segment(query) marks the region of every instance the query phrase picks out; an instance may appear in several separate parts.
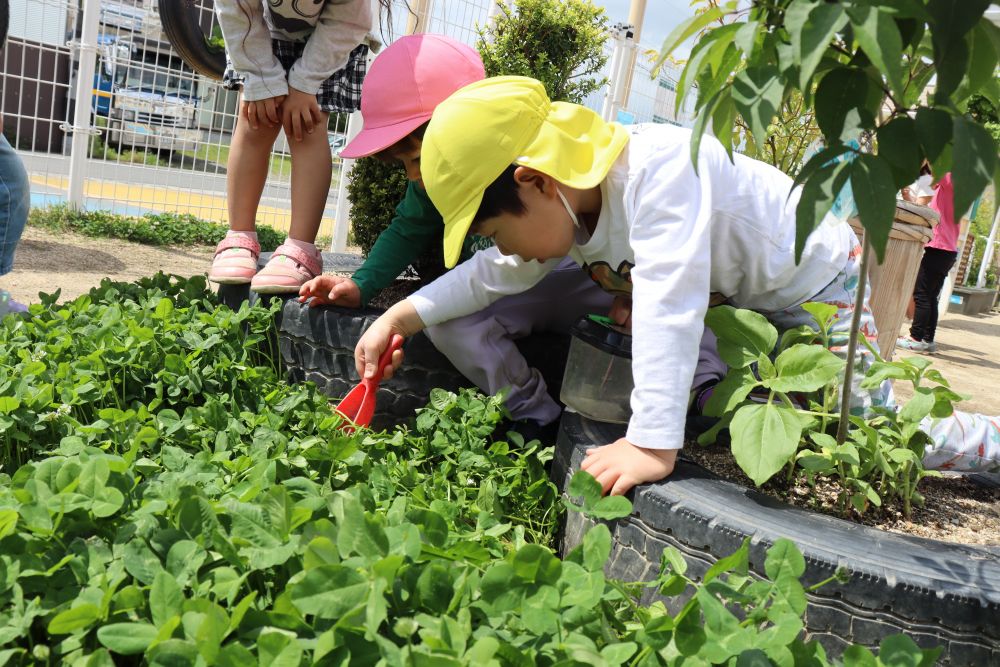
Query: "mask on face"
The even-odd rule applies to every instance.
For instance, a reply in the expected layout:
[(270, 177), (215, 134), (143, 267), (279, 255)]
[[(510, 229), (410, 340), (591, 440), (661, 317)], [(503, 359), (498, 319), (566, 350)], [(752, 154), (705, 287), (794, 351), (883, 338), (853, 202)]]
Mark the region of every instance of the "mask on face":
[(573, 223), (576, 228), (580, 227), (577, 216), (570, 206), (567, 200), (560, 190), (556, 188), (557, 195), (558, 195)]

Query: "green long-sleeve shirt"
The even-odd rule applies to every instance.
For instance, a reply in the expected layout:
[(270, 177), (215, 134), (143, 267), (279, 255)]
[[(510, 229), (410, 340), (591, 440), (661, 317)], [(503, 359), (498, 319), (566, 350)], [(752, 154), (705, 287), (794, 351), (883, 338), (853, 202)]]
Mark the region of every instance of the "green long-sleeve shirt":
[[(443, 242), (443, 220), (425, 191), (417, 182), (411, 181), (408, 185), (404, 198), (396, 208), (395, 216), (388, 227), (381, 234), (372, 248), (365, 262), (352, 276), (361, 293), (362, 304), (367, 304), (376, 293), (390, 284), (413, 262), (435, 244), (440, 247)], [(492, 242), (482, 237), (470, 236), (465, 241), (460, 261), (464, 261), (478, 250), (492, 246)]]

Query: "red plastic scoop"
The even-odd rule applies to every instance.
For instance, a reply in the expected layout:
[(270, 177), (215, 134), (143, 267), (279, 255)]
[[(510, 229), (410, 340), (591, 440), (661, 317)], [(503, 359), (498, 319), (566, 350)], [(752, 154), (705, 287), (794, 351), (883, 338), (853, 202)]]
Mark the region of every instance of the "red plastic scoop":
[(377, 390), (386, 368), (390, 363), (393, 353), (401, 347), (404, 341), (402, 336), (394, 334), (387, 348), (379, 358), (377, 371), (374, 378), (363, 378), (360, 383), (345, 396), (335, 409), (346, 421), (339, 428), (349, 433), (354, 431), (356, 427), (365, 427), (369, 426), (374, 413)]

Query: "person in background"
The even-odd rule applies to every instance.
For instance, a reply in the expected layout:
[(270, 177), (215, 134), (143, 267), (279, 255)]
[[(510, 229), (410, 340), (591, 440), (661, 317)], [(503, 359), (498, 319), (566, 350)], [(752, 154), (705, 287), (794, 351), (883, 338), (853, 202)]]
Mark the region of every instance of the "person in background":
[[(22, 162), (13, 149), (3, 133), (4, 126), (2, 113), (0, 116), (0, 277), (12, 271), (16, 248), (25, 227), (30, 207), (30, 191), (28, 175)], [(11, 299), (9, 292), (0, 288), (0, 316), (13, 312), (23, 312), (27, 310), (25, 306)], [(0, 53), (5, 45), (9, 22), (9, 2), (0, 2)]]
[[(321, 254), (314, 244), (331, 185), (332, 161), (327, 129), (330, 112), (352, 112), (359, 106), (361, 85), (367, 65), (367, 39), (372, 21), (370, 0), (314, 0), (307, 3), (296, 0), (218, 0), (215, 4), (230, 63), (223, 80), (226, 87), (242, 89), (239, 117), (230, 149), (227, 170), (227, 200), (231, 232), (218, 244), (208, 279), (219, 284), (247, 284), (258, 293), (297, 293), (300, 286), (323, 271)], [(288, 239), (276, 249), (265, 267), (256, 272), (260, 249), (255, 230), (257, 210), (268, 173), (271, 149), (283, 127), (291, 150), (291, 221)], [(390, 0), (379, 0), (386, 7)]]
[(914, 313), (909, 335), (898, 338), (897, 349), (934, 354), (937, 350), (935, 336), (938, 320), (938, 302), (945, 281), (958, 256), (957, 246), (959, 234), (959, 224), (954, 213), (952, 177), (948, 172), (934, 186), (929, 200), (926, 193), (920, 189), (920, 181), (903, 192), (904, 199), (929, 206), (939, 213), (939, 221), (933, 230), (932, 239), (926, 244), (918, 272), (913, 295)]

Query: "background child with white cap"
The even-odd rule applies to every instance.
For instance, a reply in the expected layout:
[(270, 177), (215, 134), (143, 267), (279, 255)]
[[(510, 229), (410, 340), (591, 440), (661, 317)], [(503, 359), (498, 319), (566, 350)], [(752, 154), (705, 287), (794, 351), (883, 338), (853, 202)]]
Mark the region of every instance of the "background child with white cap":
[[(364, 264), (352, 277), (322, 275), (302, 286), (300, 300), (351, 307), (361, 307), (426, 251), (442, 242), (445, 223), (423, 188), (420, 160), (423, 133), (437, 105), (463, 86), (484, 79), (483, 64), (476, 50), (448, 37), (429, 33), (399, 38), (375, 59), (363, 85), (361, 99), (364, 130), (340, 152), (344, 158), (376, 157), (402, 162), (410, 183), (392, 221), (376, 242)], [(561, 409), (549, 394), (539, 370), (529, 367), (513, 340), (539, 330), (567, 331), (582, 314), (607, 311), (612, 300), (568, 260), (531, 290), (493, 302), (483, 309), (429, 328), (426, 333), (435, 345), (468, 378), (490, 395), (506, 389), (506, 405), (519, 432), (529, 439), (558, 418)], [(478, 249), (499, 257), (491, 241), (475, 236), (462, 237), (455, 249), (456, 255), (451, 265), (471, 257)]]
[[(711, 292), (721, 294), (734, 306), (759, 311), (784, 330), (812, 320), (801, 305), (811, 301), (851, 304), (857, 285), (858, 242), (850, 228), (829, 216), (809, 237), (796, 262), (795, 213), (799, 195), (790, 178), (775, 168), (740, 155), (730, 157), (715, 138), (703, 137), (696, 169), (690, 157), (690, 131), (665, 125), (624, 126), (606, 122), (586, 107), (550, 101), (538, 81), (521, 77), (495, 77), (466, 87), (438, 106), (425, 134), (421, 156), (423, 177), (430, 197), (445, 219), (445, 264), (454, 265), (463, 239), (469, 231), (493, 238), (504, 257), (481, 254), (394, 306), (368, 329), (356, 348), (357, 369), (370, 377), (375, 371), (375, 362), (393, 333), (405, 335), (485, 307), (501, 296), (529, 289), (569, 254), (591, 275), (606, 276), (609, 289), (631, 288), (634, 389), (631, 398), (632, 416), (625, 438), (589, 452), (582, 467), (596, 477), (607, 493), (622, 494), (638, 483), (662, 479), (672, 472), (677, 451), (683, 444), (685, 417)], [(998, 444), (985, 457), (967, 441), (958, 456), (971, 455), (971, 467), (997, 465)], [(868, 393), (856, 392), (864, 407), (892, 400), (888, 383)], [(1000, 439), (1000, 429), (984, 418), (978, 444)], [(841, 308), (833, 331), (846, 331), (850, 320), (850, 305)]]

